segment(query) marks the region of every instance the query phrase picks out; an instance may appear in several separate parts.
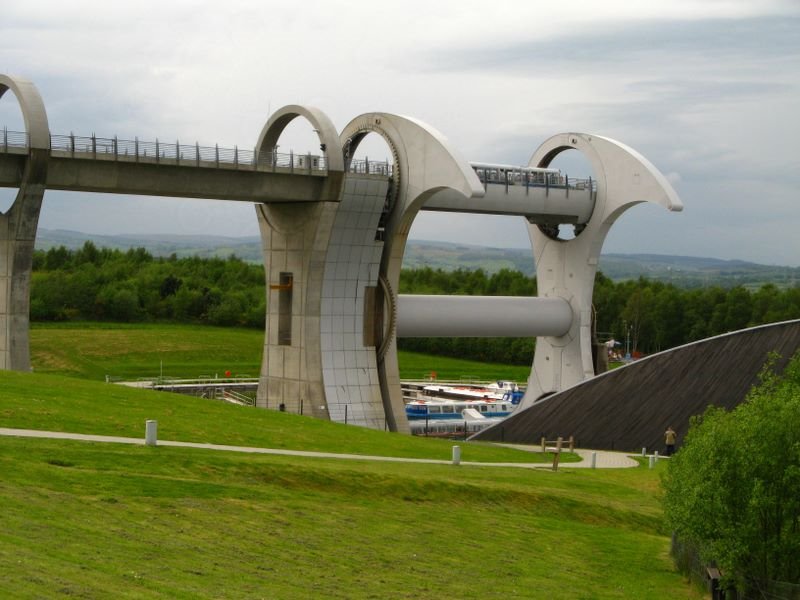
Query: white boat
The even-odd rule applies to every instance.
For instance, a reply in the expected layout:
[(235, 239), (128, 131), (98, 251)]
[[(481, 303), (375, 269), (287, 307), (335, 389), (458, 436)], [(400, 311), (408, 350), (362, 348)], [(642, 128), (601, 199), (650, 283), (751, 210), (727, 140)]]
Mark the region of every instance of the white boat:
[(513, 382), (501, 380), (488, 386), (454, 386), (432, 385), (423, 387), (423, 397), (409, 402), (405, 405), (407, 418), (413, 420), (447, 419), (472, 420), (484, 418), (504, 418), (511, 414), (519, 403), (525, 393)]

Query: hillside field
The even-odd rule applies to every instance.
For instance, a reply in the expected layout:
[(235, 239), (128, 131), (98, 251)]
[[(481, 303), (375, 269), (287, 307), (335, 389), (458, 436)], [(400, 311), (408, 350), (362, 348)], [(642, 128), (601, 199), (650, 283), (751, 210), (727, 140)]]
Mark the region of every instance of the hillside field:
[[(155, 447), (0, 437), (0, 597), (163, 598), (660, 598), (703, 598), (672, 567), (658, 499), (659, 469), (591, 470), (548, 470), (373, 462), (241, 454), (188, 448)], [(53, 375), (0, 372), (0, 426), (142, 436), (146, 417), (159, 420), (159, 438), (397, 456), (448, 458), (451, 442), (414, 438), (291, 415)], [(462, 443), (464, 460), (529, 462), (533, 454), (484, 444)]]
[[(31, 329), (31, 360), (35, 372), (66, 375), (102, 381), (108, 376), (117, 379), (133, 380), (159, 377), (190, 378), (222, 376), (228, 370), (235, 376), (258, 377), (261, 366), (264, 332), (254, 329), (165, 324), (78, 323), (33, 323)], [(500, 365), (400, 351), (399, 360), (402, 379), (427, 379), (433, 371), (440, 380), (480, 380), (509, 379), (522, 383), (527, 381), (531, 367)]]

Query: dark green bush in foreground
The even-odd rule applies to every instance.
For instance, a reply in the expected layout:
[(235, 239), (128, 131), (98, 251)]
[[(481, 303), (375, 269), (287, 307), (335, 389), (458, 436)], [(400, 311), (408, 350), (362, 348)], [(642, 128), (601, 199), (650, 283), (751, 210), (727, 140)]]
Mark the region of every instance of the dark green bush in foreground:
[(735, 586), (749, 597), (786, 597), (786, 591), (800, 592), (800, 352), (780, 376), (773, 372), (774, 358), (769, 362), (762, 373), (761, 384), (752, 389), (745, 402), (732, 411), (710, 407), (703, 416), (694, 420), (684, 445), (672, 459), (663, 479), (665, 516), (668, 524), (682, 542), (697, 549), (703, 563), (715, 562), (724, 574), (726, 586)]

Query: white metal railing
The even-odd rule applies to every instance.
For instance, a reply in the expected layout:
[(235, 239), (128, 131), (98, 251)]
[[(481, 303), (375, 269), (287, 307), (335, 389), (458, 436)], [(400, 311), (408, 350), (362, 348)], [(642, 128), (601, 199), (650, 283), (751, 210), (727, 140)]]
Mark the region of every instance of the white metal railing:
[(596, 191), (596, 183), (592, 178), (584, 179), (571, 178), (555, 169), (527, 167), (518, 167), (506, 165), (494, 165), (483, 163), (470, 163), (483, 185), (492, 184), (499, 184), (507, 187), (514, 186), (556, 188), (561, 188)]
[[(175, 142), (132, 140), (91, 136), (51, 135), (51, 151), (65, 153), (74, 158), (101, 160), (114, 160), (218, 168), (222, 167), (248, 170), (285, 171), (303, 173), (327, 173), (327, 157), (308, 153), (302, 154), (277, 152), (277, 147), (271, 150), (243, 149), (236, 146), (232, 148)], [(473, 168), (483, 184), (498, 184), (507, 186), (549, 187), (596, 191), (596, 182), (591, 179), (573, 179), (555, 170), (480, 163), (472, 163)], [(349, 161), (348, 172), (389, 177), (393, 174), (393, 165), (388, 161), (371, 161), (367, 158)], [(29, 133), (12, 131), (4, 127), (0, 141), (0, 152), (7, 153), (29, 148)]]
[[(121, 139), (117, 137), (105, 138), (96, 136), (56, 135), (51, 134), (51, 152), (65, 153), (74, 158), (101, 160), (114, 160), (218, 168), (222, 167), (251, 170), (272, 170), (279, 169), (302, 173), (327, 173), (327, 157), (309, 154), (279, 153), (276, 149), (263, 151), (257, 149), (227, 148), (216, 145), (182, 144), (178, 141), (172, 142)], [(3, 127), (0, 151), (4, 153), (29, 148), (29, 135), (25, 132), (10, 131)]]

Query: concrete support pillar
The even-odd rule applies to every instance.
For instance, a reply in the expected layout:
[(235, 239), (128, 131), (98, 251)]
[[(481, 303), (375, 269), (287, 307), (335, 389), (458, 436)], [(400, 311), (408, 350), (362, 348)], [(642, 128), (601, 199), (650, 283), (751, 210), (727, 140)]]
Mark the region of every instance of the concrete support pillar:
[[(386, 141), (393, 155), (393, 169), (390, 188), (385, 199), (386, 222), (380, 264), (381, 291), (378, 296), (392, 314), (396, 310), (400, 271), (408, 233), (415, 216), (428, 199), (438, 191), (450, 189), (466, 197), (483, 197), (483, 187), (471, 167), (451, 146), (443, 135), (429, 126), (413, 119), (385, 113), (368, 113), (355, 118), (346, 126), (340, 135), (340, 146), (346, 149), (347, 157), (352, 157), (364, 137), (374, 132)], [(377, 314), (373, 328), (384, 332), (377, 363), (381, 395), (387, 426), (392, 431), (409, 432), (400, 383), (396, 344), (390, 316)]]
[(275, 149), (281, 130), (297, 116), (305, 117), (318, 133), (327, 159), (330, 201), (301, 205), (296, 203), (262, 205), (257, 207), (267, 280), (267, 317), (264, 353), (257, 400), (257, 406), (276, 409), (282, 405), (290, 412), (299, 412), (339, 422), (383, 429), (388, 426), (381, 395), (375, 346), (380, 337), (375, 319), (380, 313), (378, 288), (383, 241), (379, 231), (379, 222), (385, 206), (389, 184), (387, 176), (345, 173), (340, 140), (331, 123), (320, 110), (290, 105), (281, 109), (271, 116), (260, 137), (259, 148), (262, 153)]
[(592, 354), (592, 300), (594, 280), (603, 243), (611, 226), (624, 211), (641, 202), (653, 202), (673, 211), (681, 211), (683, 205), (669, 182), (647, 159), (634, 150), (614, 140), (586, 134), (567, 133), (554, 136), (543, 143), (531, 158), (530, 166), (545, 167), (561, 152), (572, 148), (583, 152), (593, 167), (597, 188), (593, 214), (586, 226), (573, 240), (557, 239), (550, 231), (535, 224), (528, 225), (535, 259), (539, 297), (561, 298), (570, 303), (574, 317), (570, 330), (565, 335), (538, 337), (532, 371), (523, 405), (528, 406), (543, 395), (565, 389), (595, 375)]
[(0, 98), (9, 89), (16, 95), (21, 107), (28, 137), (29, 150), (19, 191), (10, 209), (0, 216), (0, 369), (24, 371), (30, 371), (29, 324), (30, 286), (33, 252), (37, 227), (46, 183), (50, 144), (49, 128), (42, 100), (34, 85), (26, 80), (0, 75)]
[(321, 344), (323, 381), (331, 419), (338, 422), (346, 422), (383, 430), (388, 426), (380, 388), (377, 359), (377, 346), (380, 340), (379, 325), (375, 320), (381, 314), (379, 278), (383, 242), (378, 233), (379, 221), (385, 204), (389, 179), (373, 176), (347, 174), (340, 203), (334, 221), (325, 261), (321, 303)]
[(256, 406), (277, 410), (282, 404), (288, 412), (302, 413), (321, 418), (328, 418), (327, 401), (323, 390), (320, 339), (321, 293), (327, 247), (337, 207), (335, 202), (321, 202), (302, 205), (294, 204), (257, 205), (256, 209), (261, 233), (267, 291), (267, 308), (264, 349)]
[(256, 206), (261, 236), (265, 270), (267, 311), (263, 357), (256, 403), (260, 407), (303, 414), (320, 418), (330, 418), (322, 377), (321, 324), (322, 288), (329, 243), (340, 199), (344, 175), (343, 161), (337, 132), (329, 118), (321, 111), (312, 107), (289, 105), (272, 114), (260, 134), (257, 149), (261, 156), (269, 157), (267, 164), (272, 163), (281, 133), (290, 122), (299, 117), (306, 119), (318, 134), (328, 173), (320, 202), (306, 203), (277, 203)]

